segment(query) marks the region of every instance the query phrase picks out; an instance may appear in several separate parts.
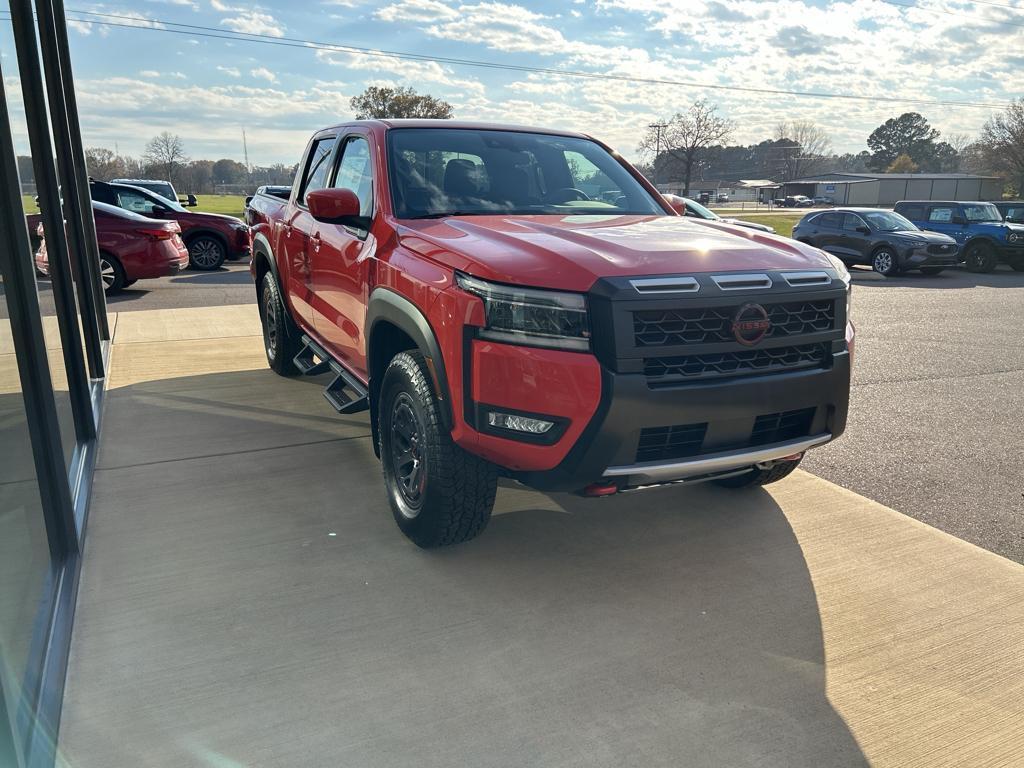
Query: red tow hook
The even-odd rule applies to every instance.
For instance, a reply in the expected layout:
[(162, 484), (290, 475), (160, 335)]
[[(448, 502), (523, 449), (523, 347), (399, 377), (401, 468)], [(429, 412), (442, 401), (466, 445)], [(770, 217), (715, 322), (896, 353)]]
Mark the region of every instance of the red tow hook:
[(594, 483), (585, 487), (582, 491), (582, 495), (586, 497), (601, 497), (610, 496), (618, 493), (619, 489), (617, 485), (613, 484), (606, 484)]
[(779, 459), (782, 461), (796, 461), (802, 458), (803, 452), (797, 453), (786, 456)]

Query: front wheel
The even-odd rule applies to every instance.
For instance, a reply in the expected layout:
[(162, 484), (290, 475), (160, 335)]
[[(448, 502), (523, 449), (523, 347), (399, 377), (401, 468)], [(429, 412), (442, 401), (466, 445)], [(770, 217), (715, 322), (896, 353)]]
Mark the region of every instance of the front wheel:
[(790, 461), (780, 462), (771, 467), (764, 469), (755, 468), (745, 473), (713, 481), (718, 485), (730, 488), (741, 488), (765, 485), (779, 481), (791, 474), (800, 464), (801, 459)]
[(479, 535), (488, 524), (496, 495), (497, 473), (495, 465), (465, 451), (455, 444), (442, 424), (438, 405), (432, 389), (424, 356), (417, 351), (399, 353), (390, 363), (384, 375), (378, 407), (379, 421), (379, 451), (390, 505), (396, 522), (404, 534), (421, 548), (431, 548), (463, 542)]
[(974, 243), (969, 245), (964, 255), (966, 269), (971, 272), (978, 273), (987, 273), (991, 272), (995, 269), (997, 262), (997, 258), (995, 253), (991, 247), (984, 243)]
[(202, 271), (211, 271), (221, 267), (226, 257), (226, 248), (220, 240), (212, 236), (206, 235), (201, 235), (189, 241), (188, 248), (190, 264), (194, 269)]
[(876, 272), (887, 277), (895, 276), (899, 272), (898, 259), (897, 254), (891, 248), (882, 248), (875, 252), (872, 258), (872, 269)]
[(276, 280), (272, 272), (267, 272), (262, 279), (260, 295), (260, 315), (266, 356), (271, 369), (283, 376), (290, 376), (298, 373), (293, 361), (299, 350), (298, 331), (291, 319), (282, 300)]

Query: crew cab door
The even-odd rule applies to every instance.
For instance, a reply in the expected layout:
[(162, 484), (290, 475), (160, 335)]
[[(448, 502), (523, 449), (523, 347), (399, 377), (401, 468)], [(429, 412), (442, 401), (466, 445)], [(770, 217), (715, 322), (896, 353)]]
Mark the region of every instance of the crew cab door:
[[(331, 352), (356, 373), (365, 375), (367, 369), (364, 334), (369, 268), (376, 249), (376, 241), (368, 230), (335, 224), (319, 223), (314, 226), (311, 237), (314, 323), (318, 334), (329, 347)], [(360, 202), (360, 215), (371, 219), (374, 213), (375, 187), (373, 167), (372, 137), (362, 133), (352, 133), (342, 140), (338, 149), (337, 169), (331, 183), (331, 187), (348, 189), (355, 193)]]
[(866, 257), (870, 242), (870, 229), (865, 221), (856, 214), (845, 211), (842, 215), (842, 231), (837, 248), (836, 253), (851, 260), (857, 260)]
[(306, 158), (303, 175), (292, 204), (288, 206), (277, 237), (278, 248), (283, 254), (287, 267), (286, 290), (292, 309), (302, 323), (308, 328), (315, 328), (313, 301), (312, 263), (313, 247), (310, 236), (321, 226), (310, 215), (305, 199), (309, 192), (324, 188), (328, 181), (337, 138), (334, 134), (315, 137)]
[(835, 255), (840, 255), (839, 243), (842, 233), (842, 213), (824, 213), (814, 217), (809, 223), (812, 241), (815, 246)]

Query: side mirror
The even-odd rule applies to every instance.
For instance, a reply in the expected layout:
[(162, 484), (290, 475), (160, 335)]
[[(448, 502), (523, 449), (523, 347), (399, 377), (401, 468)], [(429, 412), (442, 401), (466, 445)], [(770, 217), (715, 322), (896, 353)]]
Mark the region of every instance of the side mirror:
[(162, 205), (158, 204), (154, 204), (152, 208), (152, 213), (156, 215), (164, 215), (170, 212), (170, 209)]
[(964, 225), (967, 223), (965, 217), (956, 215), (951, 218), (951, 223), (957, 225)]
[(244, 202), (245, 206), (248, 206), (251, 202), (254, 196), (250, 195), (245, 197), (245, 201)]
[(685, 200), (682, 198), (673, 194), (663, 194), (662, 196), (669, 205), (679, 216), (686, 216), (686, 207)]
[(197, 198), (196, 198), (195, 194), (187, 194), (187, 207), (196, 207), (198, 204)]
[(858, 226), (856, 229), (857, 232), (865, 235), (869, 235), (871, 231), (868, 226)]
[(319, 222), (349, 226), (368, 231), (370, 224), (370, 218), (360, 215), (360, 202), (354, 192), (348, 189), (330, 188), (312, 191), (307, 194), (306, 199), (311, 216)]

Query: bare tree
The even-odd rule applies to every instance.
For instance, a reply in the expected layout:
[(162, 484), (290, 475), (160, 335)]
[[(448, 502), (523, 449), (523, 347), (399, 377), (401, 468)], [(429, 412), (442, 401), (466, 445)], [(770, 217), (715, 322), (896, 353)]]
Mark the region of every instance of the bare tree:
[(149, 165), (157, 166), (165, 176), (167, 180), (174, 182), (175, 170), (187, 161), (183, 143), (179, 136), (165, 131), (154, 137), (147, 143), (144, 154), (144, 161)]
[(1024, 193), (1024, 97), (1010, 102), (1003, 112), (993, 115), (984, 125), (979, 143), (982, 147), (982, 151), (988, 163), (993, 170), (1003, 173), (1012, 178), (1018, 194)]
[(649, 127), (640, 144), (640, 152), (654, 156), (654, 167), (658, 167), (659, 149), (682, 166), (684, 179), (684, 196), (688, 195), (694, 168), (702, 154), (710, 147), (727, 141), (733, 130), (733, 122), (717, 115), (717, 107), (704, 100), (696, 101), (685, 113), (678, 113), (670, 119), (658, 122), (665, 127)]
[(775, 129), (775, 138), (784, 181), (788, 181), (806, 176), (815, 171), (832, 151), (832, 143), (827, 133), (812, 121), (808, 120), (781, 121)]

